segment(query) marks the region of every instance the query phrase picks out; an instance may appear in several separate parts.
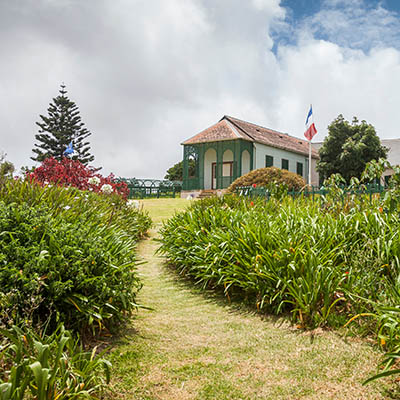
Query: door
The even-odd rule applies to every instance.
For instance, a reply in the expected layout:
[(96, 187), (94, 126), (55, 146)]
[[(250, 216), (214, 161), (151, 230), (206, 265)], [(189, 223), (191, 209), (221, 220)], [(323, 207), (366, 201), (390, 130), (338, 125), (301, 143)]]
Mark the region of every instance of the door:
[[(233, 162), (223, 162), (222, 167), (222, 184), (224, 188), (228, 187), (232, 180), (233, 170)], [(217, 163), (212, 163), (212, 190), (217, 189)]]
[(212, 167), (211, 170), (212, 172), (211, 187), (213, 190), (216, 189), (216, 163), (212, 163)]

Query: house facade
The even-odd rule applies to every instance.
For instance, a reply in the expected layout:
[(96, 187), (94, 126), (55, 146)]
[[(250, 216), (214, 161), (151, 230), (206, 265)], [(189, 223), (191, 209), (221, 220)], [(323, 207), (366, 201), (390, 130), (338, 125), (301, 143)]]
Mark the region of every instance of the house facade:
[[(273, 166), (294, 172), (304, 177), (308, 182), (308, 174), (309, 150), (307, 141), (229, 116), (224, 116), (220, 121), (182, 143), (184, 148), (183, 167), (183, 187), (182, 196), (191, 195), (195, 197), (203, 190), (213, 190), (220, 191), (226, 188), (237, 178), (255, 169)], [(315, 167), (319, 152), (312, 148), (312, 175), (311, 180), (312, 184), (318, 184)]]

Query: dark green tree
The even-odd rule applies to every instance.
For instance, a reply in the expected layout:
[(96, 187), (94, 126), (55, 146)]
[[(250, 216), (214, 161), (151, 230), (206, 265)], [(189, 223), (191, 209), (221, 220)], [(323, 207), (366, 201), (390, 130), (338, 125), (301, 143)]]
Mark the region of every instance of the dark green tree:
[(369, 161), (387, 157), (387, 149), (382, 145), (374, 127), (365, 121), (359, 122), (355, 116), (351, 124), (340, 114), (328, 127), (328, 133), (319, 152), (320, 159), (317, 163), (317, 170), (323, 180), (335, 173), (340, 173), (348, 184), (352, 176), (360, 179), (361, 175)]
[[(167, 173), (164, 178), (165, 179), (172, 181), (182, 181), (183, 179), (183, 161), (180, 161), (167, 170)], [(195, 172), (195, 167), (196, 165), (194, 160), (189, 160), (189, 176), (194, 176)]]
[(68, 145), (72, 142), (74, 152), (70, 158), (81, 161), (85, 165), (94, 160), (94, 156), (90, 155), (90, 148), (89, 144), (86, 140), (91, 134), (82, 123), (79, 110), (75, 103), (68, 98), (66, 94), (65, 85), (62, 84), (58, 95), (49, 106), (48, 110), (48, 116), (40, 115), (41, 122), (36, 122), (39, 128), (39, 132), (35, 137), (38, 142), (33, 145), (37, 147), (32, 150), (35, 156), (30, 159), (40, 162), (49, 157), (54, 157), (59, 160), (61, 160)]

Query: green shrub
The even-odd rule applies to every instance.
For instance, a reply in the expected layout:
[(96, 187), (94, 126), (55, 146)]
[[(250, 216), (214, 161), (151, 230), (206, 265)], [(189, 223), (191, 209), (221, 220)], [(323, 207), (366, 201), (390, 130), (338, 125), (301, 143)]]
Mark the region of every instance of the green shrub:
[(274, 167), (269, 167), (267, 168), (262, 168), (254, 170), (238, 178), (229, 186), (228, 191), (233, 193), (237, 187), (242, 187), (255, 185), (258, 187), (268, 187), (271, 185), (285, 185), (288, 190), (300, 191), (306, 184), (305, 180), (300, 176), (292, 172)]
[(60, 325), (50, 336), (40, 335), (29, 329), (22, 329), (15, 326), (7, 330), (0, 331), (3, 338), (0, 342), (0, 400), (11, 400), (36, 399), (41, 400), (54, 399), (61, 400), (68, 399), (97, 398), (105, 386), (109, 381), (111, 364), (106, 360), (96, 355), (96, 347), (90, 352), (85, 351), (75, 338)]
[(288, 198), (281, 202), (228, 197), (197, 202), (186, 211), (166, 222), (162, 228), (161, 251), (180, 272), (190, 274), (200, 285), (223, 289), (227, 295), (236, 292), (249, 299), (257, 308), (276, 313), (291, 312), (297, 323), (304, 327), (327, 325), (337, 326), (343, 324), (352, 316), (358, 313), (377, 311), (377, 303), (394, 304), (389, 295), (388, 288), (393, 284), (388, 278), (394, 281), (400, 276), (400, 240), (396, 236), (400, 223), (396, 215), (382, 213), (376, 203), (363, 210), (352, 209), (347, 213), (328, 212), (320, 207), (320, 203)]
[(8, 326), (28, 320), (33, 326), (40, 326), (47, 322), (54, 328), (59, 320), (69, 329), (81, 333), (115, 327), (136, 307), (135, 299), (136, 293), (141, 286), (135, 271), (135, 262), (134, 246), (150, 225), (150, 218), (139, 210), (127, 207), (125, 202), (118, 196), (101, 195), (69, 188), (43, 187), (25, 182), (10, 181), (0, 191), (0, 324)]

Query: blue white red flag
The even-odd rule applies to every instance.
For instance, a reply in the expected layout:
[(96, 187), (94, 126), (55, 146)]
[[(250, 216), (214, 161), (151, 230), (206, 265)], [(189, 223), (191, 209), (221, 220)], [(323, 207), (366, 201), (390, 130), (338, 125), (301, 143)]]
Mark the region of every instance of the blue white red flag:
[(315, 125), (313, 121), (313, 117), (312, 106), (310, 106), (310, 109), (307, 116), (306, 121), (306, 130), (304, 134), (306, 138), (310, 141), (311, 141), (314, 136), (317, 132)]

